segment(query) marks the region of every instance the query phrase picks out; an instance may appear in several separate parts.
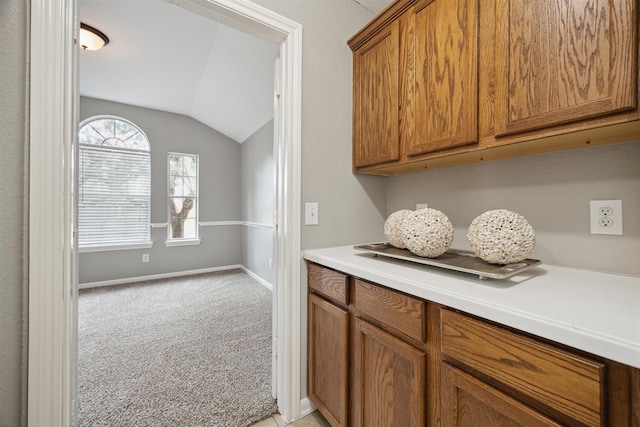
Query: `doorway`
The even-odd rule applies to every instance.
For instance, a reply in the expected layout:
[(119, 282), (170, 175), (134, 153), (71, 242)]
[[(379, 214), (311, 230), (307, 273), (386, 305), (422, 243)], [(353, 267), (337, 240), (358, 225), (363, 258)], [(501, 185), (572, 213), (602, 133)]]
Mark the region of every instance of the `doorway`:
[[(74, 421), (76, 362), (77, 282), (77, 253), (74, 243), (74, 222), (72, 171), (74, 147), (77, 130), (77, 84), (75, 35), (78, 27), (75, 0), (66, 0), (53, 3), (33, 0), (31, 6), (30, 154), (29, 283), (29, 336), (28, 415), (29, 425), (71, 426)], [(287, 421), (300, 417), (300, 290), (298, 285), (300, 272), (300, 211), (301, 61), (301, 25), (246, 0), (179, 0), (184, 7), (205, 16), (214, 16), (228, 25), (280, 44), (281, 75), (280, 98), (282, 105), (275, 127), (278, 147), (278, 184), (276, 285), (278, 289), (278, 373), (276, 383), (279, 410)]]

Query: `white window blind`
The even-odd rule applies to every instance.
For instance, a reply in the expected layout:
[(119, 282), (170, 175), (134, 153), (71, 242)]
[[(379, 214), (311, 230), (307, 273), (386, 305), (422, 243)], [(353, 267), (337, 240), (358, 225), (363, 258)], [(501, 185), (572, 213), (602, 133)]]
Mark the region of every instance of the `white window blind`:
[(150, 155), (148, 141), (142, 132), (130, 122), (115, 118), (101, 118), (88, 123), (81, 128), (79, 140), (78, 191), (78, 247), (94, 247), (127, 244), (146, 243), (150, 241)]

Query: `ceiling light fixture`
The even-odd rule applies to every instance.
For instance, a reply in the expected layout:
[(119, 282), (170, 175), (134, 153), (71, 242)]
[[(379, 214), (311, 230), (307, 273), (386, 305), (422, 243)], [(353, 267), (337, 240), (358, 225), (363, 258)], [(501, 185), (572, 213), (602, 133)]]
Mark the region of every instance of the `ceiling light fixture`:
[(81, 22), (80, 27), (80, 46), (85, 50), (98, 50), (100, 49), (109, 43), (109, 38), (105, 34), (98, 30)]

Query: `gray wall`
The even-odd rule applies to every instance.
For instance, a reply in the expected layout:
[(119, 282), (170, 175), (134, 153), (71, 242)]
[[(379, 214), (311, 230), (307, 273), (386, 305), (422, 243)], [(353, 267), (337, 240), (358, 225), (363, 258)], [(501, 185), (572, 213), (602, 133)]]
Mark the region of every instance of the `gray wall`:
[[(386, 180), (382, 177), (351, 174), (352, 54), (345, 42), (374, 17), (373, 13), (352, 1), (334, 0), (312, 1), (258, 0), (254, 2), (302, 24), (303, 58), (302, 71), (302, 209), (305, 202), (319, 202), (319, 226), (302, 226), (302, 249), (342, 245), (375, 240), (382, 237), (382, 229), (386, 215)], [(303, 276), (303, 286), (307, 282)]]
[(0, 108), (0, 183), (3, 202), (0, 212), (0, 231), (2, 238), (0, 249), (0, 427), (26, 425), (26, 373), (26, 360), (27, 272), (27, 212), (28, 164), (27, 107), (28, 85), (27, 75), (28, 3), (21, 0), (2, 0), (0, 4)]
[[(474, 218), (487, 210), (504, 208), (517, 212), (524, 216), (536, 231), (536, 248), (532, 256), (547, 264), (635, 275), (640, 275), (640, 141), (611, 145), (428, 171), (388, 178), (388, 214), (400, 209), (415, 209), (416, 202), (427, 202), (429, 206), (441, 210), (450, 218), (455, 230), (453, 248), (470, 248), (465, 233)], [(624, 236), (590, 235), (589, 200), (618, 199), (623, 200)]]
[[(242, 265), (269, 283), (274, 284), (275, 271), (271, 266), (269, 261), (273, 258), (274, 231), (272, 225), (273, 220), (274, 190), (274, 162), (273, 158), (274, 128), (272, 119), (241, 144), (241, 169), (242, 221), (250, 223), (242, 229)], [(249, 224), (257, 224), (265, 227), (255, 227)]]
[[(187, 116), (96, 99), (82, 97), (80, 104), (80, 120), (97, 115), (115, 115), (131, 121), (141, 128), (149, 138), (151, 149), (151, 223), (167, 223), (167, 152), (180, 152), (199, 155), (200, 178), (199, 183), (200, 208), (199, 212), (200, 222), (215, 221), (237, 221), (241, 218), (240, 178), (240, 144), (203, 124)], [(241, 227), (237, 225), (200, 226), (201, 245), (166, 247), (167, 228), (152, 228), (153, 247), (149, 249), (81, 253), (79, 260), (79, 280), (81, 284), (94, 282), (241, 264)], [(150, 262), (142, 263), (142, 253), (150, 254)]]
[[(254, 0), (259, 4), (303, 25), (302, 36), (303, 63), (302, 68), (302, 179), (301, 210), (306, 202), (319, 202), (319, 224), (314, 226), (301, 225), (301, 248), (306, 249), (376, 241), (383, 238), (383, 225), (386, 218), (386, 177), (355, 175), (351, 173), (352, 54), (345, 42), (374, 17), (373, 13), (353, 1), (331, 0), (316, 1)], [(307, 317), (307, 291), (306, 268), (301, 259), (300, 298), (301, 311), (300, 330), (306, 331)], [(301, 391), (306, 394), (306, 332), (301, 339)]]

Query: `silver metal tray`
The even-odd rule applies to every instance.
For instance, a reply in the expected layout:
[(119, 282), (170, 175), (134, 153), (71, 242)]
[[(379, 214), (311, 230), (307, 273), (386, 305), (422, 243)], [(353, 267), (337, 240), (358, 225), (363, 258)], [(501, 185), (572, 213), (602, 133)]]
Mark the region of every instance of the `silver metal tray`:
[(542, 262), (534, 259), (526, 259), (518, 263), (503, 265), (499, 265), (491, 264), (477, 257), (472, 251), (455, 249), (450, 249), (443, 254), (435, 258), (426, 258), (415, 255), (406, 249), (400, 249), (393, 246), (386, 242), (382, 243), (377, 243), (358, 245), (354, 246), (354, 249), (363, 250), (378, 255), (417, 263), (432, 266), (478, 275), (482, 279), (488, 278), (497, 279), (505, 279), (538, 265)]

